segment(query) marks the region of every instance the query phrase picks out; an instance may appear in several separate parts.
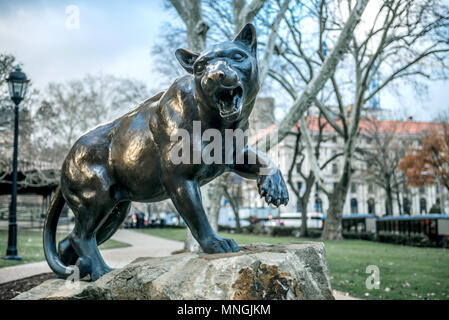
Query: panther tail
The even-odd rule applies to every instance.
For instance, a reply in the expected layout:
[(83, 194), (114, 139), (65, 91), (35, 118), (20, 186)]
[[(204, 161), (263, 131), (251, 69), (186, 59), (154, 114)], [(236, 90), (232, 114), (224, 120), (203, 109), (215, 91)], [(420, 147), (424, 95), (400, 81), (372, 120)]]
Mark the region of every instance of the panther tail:
[(62, 194), (60, 186), (58, 186), (52, 201), (48, 210), (44, 226), (43, 233), (43, 239), (44, 251), (46, 259), (50, 267), (57, 275), (65, 277), (69, 275), (66, 270), (67, 270), (67, 266), (64, 265), (59, 256), (56, 249), (56, 230), (58, 222), (60, 215), (65, 203), (65, 200)]

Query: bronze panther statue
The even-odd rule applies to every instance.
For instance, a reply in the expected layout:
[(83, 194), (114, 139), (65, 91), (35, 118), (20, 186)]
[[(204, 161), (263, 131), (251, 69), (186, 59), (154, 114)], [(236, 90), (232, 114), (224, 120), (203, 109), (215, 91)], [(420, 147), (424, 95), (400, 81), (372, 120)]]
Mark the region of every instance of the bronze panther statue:
[[(70, 150), (62, 166), (61, 180), (48, 212), (44, 228), (44, 250), (48, 264), (56, 274), (67, 277), (67, 266), (74, 265), (78, 266), (81, 278), (89, 274), (94, 281), (111, 270), (101, 257), (98, 246), (110, 238), (126, 218), (131, 201), (144, 202), (155, 202), (170, 198), (205, 253), (237, 252), (240, 248), (233, 240), (219, 237), (210, 226), (202, 205), (200, 187), (225, 172), (231, 171), (250, 179), (257, 179), (259, 194), (265, 197), (266, 202), (279, 206), (288, 202), (288, 192), (281, 173), (263, 153), (254, 150), (246, 144), (241, 150), (231, 149), (231, 161), (239, 153), (244, 155), (246, 160), (252, 157), (255, 161), (211, 163), (174, 163), (172, 151), (182, 140), (172, 141), (171, 136), (183, 128), (191, 135), (194, 121), (201, 121), (201, 134), (208, 128), (218, 129), (222, 134), (227, 129), (247, 129), (249, 116), (252, 110), (259, 89), (258, 68), (256, 53), (256, 32), (253, 25), (247, 24), (233, 40), (220, 43), (201, 53), (196, 53), (182, 49), (176, 50), (176, 56), (182, 66), (189, 74), (176, 79), (170, 87), (143, 102), (135, 109), (112, 122), (100, 125), (81, 136)], [(55, 237), (58, 219), (65, 202), (71, 208), (75, 216), (75, 226), (72, 232), (60, 242), (57, 253)], [(203, 150), (206, 143), (191, 138), (190, 146), (192, 150)], [(274, 168), (270, 175), (260, 174), (262, 168)]]

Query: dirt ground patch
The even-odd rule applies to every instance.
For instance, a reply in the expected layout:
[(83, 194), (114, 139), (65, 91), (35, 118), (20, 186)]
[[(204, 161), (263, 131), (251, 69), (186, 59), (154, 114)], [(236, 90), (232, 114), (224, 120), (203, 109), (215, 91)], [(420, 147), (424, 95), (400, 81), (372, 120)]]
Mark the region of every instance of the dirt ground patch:
[(21, 293), (29, 290), (47, 280), (56, 278), (56, 275), (53, 273), (44, 273), (33, 276), (12, 281), (6, 283), (0, 284), (0, 300), (8, 300), (13, 298)]

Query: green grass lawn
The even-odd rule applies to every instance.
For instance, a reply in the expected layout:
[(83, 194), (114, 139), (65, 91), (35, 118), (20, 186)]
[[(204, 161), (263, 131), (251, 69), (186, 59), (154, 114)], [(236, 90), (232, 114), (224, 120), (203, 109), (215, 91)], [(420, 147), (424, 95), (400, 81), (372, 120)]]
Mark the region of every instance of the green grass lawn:
[[(332, 288), (348, 293), (352, 296), (361, 298), (376, 299), (449, 299), (449, 250), (436, 248), (422, 248), (403, 246), (360, 240), (344, 240), (342, 241), (326, 241), (325, 245), (331, 279)], [(263, 242), (272, 244), (296, 241), (320, 241), (316, 239), (300, 239), (292, 237), (276, 237), (220, 233), (220, 236), (234, 238), (240, 245), (255, 242)], [(140, 231), (152, 235), (175, 240), (183, 241), (185, 237), (185, 229), (145, 229)], [(379, 267), (380, 277), (380, 289), (367, 290), (365, 283), (367, 278), (370, 274), (366, 273), (366, 269), (370, 264)]]
[[(40, 232), (27, 231), (19, 230), (17, 242), (18, 253), (22, 258), (22, 260), (18, 261), (0, 259), (0, 268), (10, 266), (21, 264), (41, 261), (45, 260), (43, 249), (42, 233)], [(8, 238), (8, 232), (6, 231), (0, 230), (0, 254), (2, 258), (6, 253)], [(126, 247), (130, 244), (113, 240), (110, 240), (100, 246), (100, 249), (106, 249)], [(58, 234), (57, 239), (58, 241), (64, 237), (64, 234)]]

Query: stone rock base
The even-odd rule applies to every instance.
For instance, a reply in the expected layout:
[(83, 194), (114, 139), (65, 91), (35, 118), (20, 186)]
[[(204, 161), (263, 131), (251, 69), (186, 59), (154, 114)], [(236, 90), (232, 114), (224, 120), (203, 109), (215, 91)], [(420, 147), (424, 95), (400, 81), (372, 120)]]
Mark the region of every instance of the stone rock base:
[(95, 282), (82, 281), (75, 283), (69, 283), (61, 279), (50, 280), (14, 298), (18, 300), (55, 299), (103, 299), (107, 300), (122, 299), (171, 299), (176, 300), (187, 299), (210, 300), (253, 299), (282, 300), (333, 299), (324, 247), (323, 243), (313, 242), (303, 242), (274, 245), (260, 243), (242, 246), (240, 252), (223, 254), (186, 253), (160, 258), (139, 258), (123, 268), (112, 271)]

